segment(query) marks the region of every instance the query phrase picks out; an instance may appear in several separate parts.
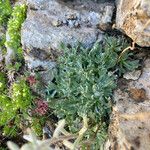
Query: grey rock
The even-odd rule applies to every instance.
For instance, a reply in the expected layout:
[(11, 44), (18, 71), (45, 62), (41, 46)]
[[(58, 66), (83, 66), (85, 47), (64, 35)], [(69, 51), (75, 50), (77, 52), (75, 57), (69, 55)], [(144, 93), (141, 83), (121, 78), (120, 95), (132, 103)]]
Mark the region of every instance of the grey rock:
[(116, 103), (114, 107), (113, 108), (113, 113), (111, 117), (111, 123), (109, 129), (109, 140), (106, 145), (106, 150), (113, 149), (121, 150), (124, 149), (130, 149), (149, 150), (150, 148), (150, 142), (149, 138), (150, 126), (150, 58), (149, 58), (144, 61), (144, 65), (142, 73), (138, 80), (135, 81), (129, 80), (126, 81), (126, 87), (122, 89), (123, 85), (124, 84), (120, 84), (119, 88), (114, 92), (114, 100)]
[(141, 70), (136, 70), (134, 71), (125, 73), (123, 76), (125, 79), (130, 80), (138, 80), (141, 74)]
[(105, 7), (105, 12), (104, 10), (105, 15), (103, 15), (102, 20), (102, 24), (106, 24), (111, 23), (113, 14), (113, 7), (109, 5)]
[(22, 45), (25, 53), (25, 60), (27, 65), (29, 69), (35, 69), (40, 66), (43, 67), (48, 77), (49, 75), (47, 74), (53, 65), (52, 58), (52, 53), (59, 55), (60, 51), (60, 45), (62, 42), (67, 45), (75, 46), (79, 42), (83, 43), (83, 47), (84, 46), (88, 48), (92, 46), (96, 41), (102, 41), (103, 37), (104, 37), (103, 32), (97, 29), (97, 25), (102, 22), (107, 24), (111, 22), (114, 6), (112, 3), (99, 4), (94, 2), (90, 0), (83, 0), (69, 1), (65, 2), (61, 0), (27, 0), (28, 10), (27, 14), (27, 18), (22, 27), (21, 36)]
[(148, 0), (117, 0), (117, 7), (116, 24), (116, 28), (124, 32), (130, 37), (132, 38), (134, 42), (141, 46), (149, 47), (150, 45), (150, 1)]
[(140, 77), (137, 82), (132, 82), (134, 81), (130, 82), (130, 87), (142, 88), (145, 89), (145, 90), (147, 94), (147, 98), (150, 99), (150, 58), (149, 58), (145, 60), (144, 64), (144, 68), (142, 69), (142, 73)]
[[(54, 75), (56, 71), (56, 63), (54, 61), (42, 60), (35, 58), (32, 56), (26, 55), (25, 53), (24, 57), (26, 61), (26, 65), (27, 65), (29, 70), (38, 72), (41, 78), (43, 83), (46, 84), (47, 84), (54, 79)], [(39, 93), (40, 95), (40, 92)]]
[[(33, 47), (39, 48), (48, 51), (49, 49), (53, 49), (58, 50), (61, 42), (72, 45), (76, 44), (78, 41), (83, 43), (85, 47), (89, 47), (96, 41), (99, 34), (102, 36), (102, 34), (96, 27), (101, 21), (106, 23), (110, 23), (112, 17), (114, 6), (110, 5), (106, 4), (108, 5), (100, 4), (102, 5), (97, 5), (97, 3), (91, 2), (90, 7), (91, 8), (87, 8), (90, 6), (84, 6), (87, 2), (82, 3), (82, 8), (77, 10), (75, 8), (71, 8), (72, 4), (72, 3), (68, 6), (66, 6), (70, 4), (63, 3), (56, 0), (47, 1), (41, 0), (36, 0), (38, 1), (32, 0), (27, 0), (30, 9), (28, 11), (27, 18), (23, 26), (22, 31), (21, 38), (22, 36), (22, 42), (24, 49), (29, 48), (29, 49)], [(96, 10), (91, 10), (92, 5), (94, 8)], [(81, 7), (78, 3), (77, 4)]]
[(62, 25), (62, 22), (58, 20), (54, 20), (53, 22), (52, 20), (52, 25), (55, 27), (57, 27)]
[(25, 22), (22, 32), (22, 42), (24, 49), (32, 49), (32, 47), (37, 48), (44, 50), (48, 53), (50, 54), (51, 49), (55, 50), (60, 49), (60, 46), (61, 42), (72, 45), (72, 46), (76, 45), (78, 41), (82, 42), (84, 46), (89, 47), (91, 47), (96, 41), (99, 34), (99, 31), (95, 30), (97, 29), (87, 28), (73, 29), (69, 27), (70, 28), (63, 26), (64, 27), (60, 27), (61, 29), (61, 30), (58, 28), (55, 28), (49, 25), (50, 26), (44, 27), (44, 24), (42, 28), (41, 24), (32, 24), (35, 22)]

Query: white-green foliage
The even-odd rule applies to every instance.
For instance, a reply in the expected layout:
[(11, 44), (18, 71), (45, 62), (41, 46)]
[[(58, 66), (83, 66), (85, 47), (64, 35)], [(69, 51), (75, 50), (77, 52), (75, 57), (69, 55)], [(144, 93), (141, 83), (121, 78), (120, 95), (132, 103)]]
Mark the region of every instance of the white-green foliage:
[[(111, 112), (111, 97), (116, 86), (116, 77), (120, 75), (126, 71), (135, 69), (138, 65), (138, 61), (132, 61), (131, 56), (130, 58), (131, 53), (127, 52), (123, 54), (121, 58), (118, 60), (120, 54), (123, 49), (127, 47), (127, 42), (122, 38), (117, 38), (111, 37), (107, 38), (103, 44), (96, 43), (91, 49), (84, 49), (81, 45), (72, 48), (68, 48), (63, 45), (63, 56), (60, 56), (58, 60), (58, 73), (56, 76), (56, 81), (50, 84), (47, 91), (49, 96), (50, 106), (59, 119), (65, 118), (68, 124), (69, 129), (73, 132), (79, 131), (82, 116), (86, 115), (89, 120), (89, 128), (85, 134), (85, 138), (90, 139), (94, 138), (95, 134), (98, 140), (95, 139), (95, 145), (91, 147), (94, 149), (98, 145), (106, 138), (106, 134), (107, 126), (109, 122), (109, 116)], [(96, 129), (98, 125), (101, 128), (97, 131)]]

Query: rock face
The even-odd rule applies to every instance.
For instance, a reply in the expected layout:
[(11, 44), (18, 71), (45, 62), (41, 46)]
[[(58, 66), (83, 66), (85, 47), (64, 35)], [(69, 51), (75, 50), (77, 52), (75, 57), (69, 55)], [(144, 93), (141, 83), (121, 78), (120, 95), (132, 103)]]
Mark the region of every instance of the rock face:
[(97, 40), (101, 41), (103, 37), (103, 33), (97, 28), (100, 24), (106, 24), (111, 23), (113, 12), (114, 6), (108, 3), (106, 4), (101, 4), (97, 5), (97, 3), (93, 1), (89, 0), (85, 1), (85, 0), (66, 1), (60, 0), (27, 0), (28, 7), (27, 18), (23, 25), (21, 35), (23, 48), (25, 51), (25, 60), (27, 64), (30, 69), (34, 69), (38, 67), (42, 67), (44, 71), (49, 68), (53, 68), (54, 63), (50, 63), (54, 60), (53, 59), (58, 53), (60, 46), (61, 42), (68, 44), (72, 46), (78, 43), (78, 41), (82, 43), (86, 47), (91, 47)]
[(144, 63), (144, 66), (143, 71), (141, 75), (138, 80), (135, 81), (131, 80), (122, 80), (120, 84), (119, 89), (116, 90), (114, 94), (114, 99), (116, 103), (115, 107), (113, 109), (112, 122), (109, 129), (109, 140), (106, 150), (110, 149), (115, 150), (137, 150), (135, 149), (142, 150), (149, 150), (150, 148), (150, 59), (146, 59)]
[(124, 32), (130, 37), (134, 40), (133, 41), (137, 43), (138, 45), (148, 47), (150, 46), (150, 1), (148, 0), (117, 0), (117, 8), (116, 23), (116, 28)]

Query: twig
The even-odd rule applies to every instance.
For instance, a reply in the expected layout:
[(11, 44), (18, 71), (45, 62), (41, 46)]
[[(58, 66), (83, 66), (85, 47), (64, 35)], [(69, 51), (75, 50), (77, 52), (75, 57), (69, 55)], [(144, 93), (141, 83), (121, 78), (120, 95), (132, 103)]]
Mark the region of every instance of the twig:
[[(118, 63), (124, 53), (128, 50), (131, 49), (129, 50), (134, 50), (135, 48), (135, 42), (132, 42), (132, 46), (130, 46), (124, 49), (121, 53), (117, 61)], [(143, 35), (148, 36), (150, 36), (150, 34), (146, 33), (144, 33), (145, 28), (147, 28), (147, 27), (150, 23), (150, 19), (149, 19), (144, 26), (141, 31)], [(140, 35), (139, 35), (135, 38), (137, 39)]]
[(69, 140), (77, 138), (78, 137), (75, 133), (75, 135), (64, 136), (60, 136), (57, 138), (51, 138), (50, 140), (46, 140), (45, 142), (40, 145), (41, 147), (45, 145), (46, 144), (52, 145), (65, 140)]

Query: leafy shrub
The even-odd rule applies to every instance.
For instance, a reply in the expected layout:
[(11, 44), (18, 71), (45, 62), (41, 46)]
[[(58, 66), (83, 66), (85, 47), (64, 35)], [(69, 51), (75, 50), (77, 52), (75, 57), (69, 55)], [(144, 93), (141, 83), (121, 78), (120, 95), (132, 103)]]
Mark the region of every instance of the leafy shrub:
[(11, 14), (12, 10), (10, 2), (10, 0), (0, 0), (0, 25), (6, 25), (7, 22)]
[(92, 147), (94, 149), (99, 146), (106, 136), (106, 132), (109, 121), (109, 116), (111, 112), (111, 99), (112, 93), (116, 86), (116, 77), (122, 74), (127, 70), (131, 70), (137, 68), (138, 61), (132, 61), (130, 55), (131, 53), (126, 52), (118, 61), (118, 59), (121, 52), (127, 46), (127, 42), (122, 39), (112, 37), (106, 39), (102, 46), (98, 42), (90, 49), (85, 49), (80, 45), (76, 47), (70, 48), (65, 47), (67, 46), (62, 45), (63, 52), (63, 56), (60, 56), (58, 60), (58, 75), (56, 75), (56, 81), (50, 84), (47, 90), (48, 98), (50, 102), (49, 106), (52, 108), (59, 119), (65, 118), (65, 119), (71, 132), (77, 132), (79, 129), (81, 124), (82, 116), (87, 116), (88, 120), (89, 128), (85, 134), (85, 138), (89, 139), (96, 138), (95, 143)]

